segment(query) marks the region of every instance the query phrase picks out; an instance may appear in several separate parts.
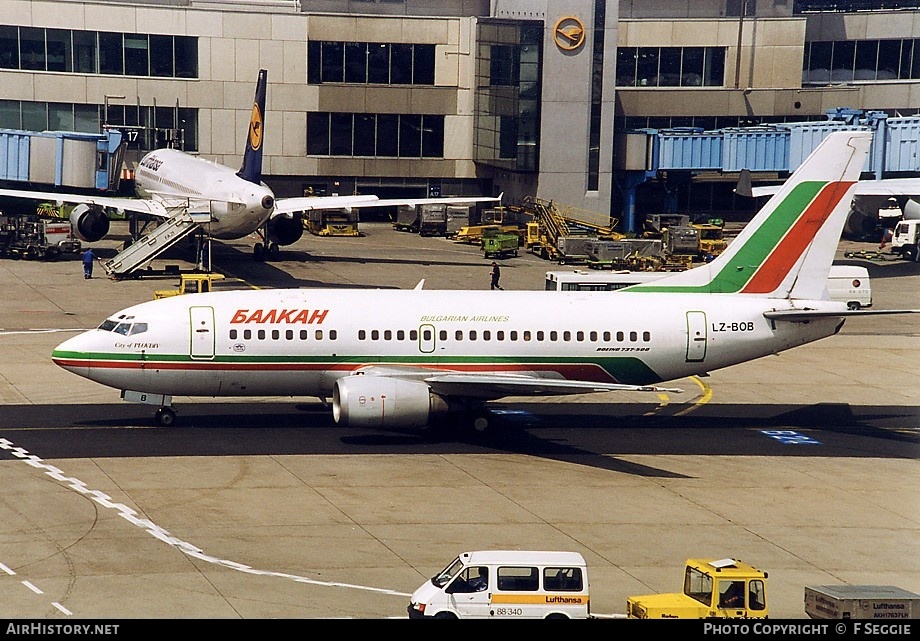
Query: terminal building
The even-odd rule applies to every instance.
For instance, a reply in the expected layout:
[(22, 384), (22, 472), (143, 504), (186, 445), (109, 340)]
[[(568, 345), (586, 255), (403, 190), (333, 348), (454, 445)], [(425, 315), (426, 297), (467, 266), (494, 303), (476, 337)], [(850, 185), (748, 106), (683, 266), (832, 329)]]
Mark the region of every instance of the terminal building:
[(821, 120), (839, 107), (909, 118), (920, 112), (920, 0), (439, 0), (0, 0), (0, 128), (99, 132), (108, 125), (123, 129), (136, 157), (155, 147), (174, 146), (230, 166), (240, 165), (258, 70), (267, 68), (269, 84), (265, 119), (264, 180), (280, 195), (373, 193), (382, 196), (499, 195), (511, 203), (530, 196), (562, 203), (599, 222), (621, 218), (627, 200), (642, 214), (669, 208), (720, 215), (752, 207), (732, 193), (737, 174), (702, 170), (677, 179), (647, 163), (628, 144), (630, 133), (690, 128), (694, 131)]

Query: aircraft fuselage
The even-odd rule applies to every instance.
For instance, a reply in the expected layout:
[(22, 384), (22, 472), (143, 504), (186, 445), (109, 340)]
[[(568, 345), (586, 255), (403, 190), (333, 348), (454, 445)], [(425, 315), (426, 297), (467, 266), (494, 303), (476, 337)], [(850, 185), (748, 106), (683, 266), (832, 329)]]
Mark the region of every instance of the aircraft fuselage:
[[(624, 292), (492, 292), (401, 290), (266, 290), (212, 292), (135, 305), (110, 318), (103, 327), (70, 339), (54, 350), (53, 361), (66, 369), (110, 387), (162, 394), (202, 396), (328, 396), (336, 379), (366, 366), (401, 367), (483, 374), (525, 374), (551, 378), (644, 385), (695, 375), (771, 354), (834, 334), (843, 324), (838, 316), (803, 322), (770, 322), (762, 313), (787, 306), (788, 301), (746, 296), (699, 294), (663, 296)], [(809, 301), (809, 308), (844, 310), (841, 302)]]
[(212, 237), (220, 239), (236, 239), (244, 237), (260, 228), (270, 217), (274, 207), (274, 196), (270, 188), (263, 184), (256, 184), (240, 178), (233, 169), (174, 149), (159, 149), (146, 154), (139, 164), (135, 173), (135, 187), (138, 197), (147, 199), (156, 196), (169, 199), (186, 200), (192, 209), (199, 207), (211, 212), (211, 222), (208, 231)]

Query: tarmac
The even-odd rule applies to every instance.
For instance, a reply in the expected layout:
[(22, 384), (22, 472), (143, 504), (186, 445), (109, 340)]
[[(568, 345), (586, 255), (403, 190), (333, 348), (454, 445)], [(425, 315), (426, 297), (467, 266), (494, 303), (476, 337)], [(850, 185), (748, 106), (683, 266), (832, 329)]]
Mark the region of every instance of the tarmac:
[[(629, 393), (505, 400), (495, 406), (510, 427), (505, 435), (482, 441), (336, 428), (317, 399), (176, 399), (182, 423), (170, 429), (153, 426), (151, 408), (123, 403), (118, 392), (61, 371), (49, 359), (54, 346), (77, 331), (98, 325), (107, 315), (176, 285), (176, 276), (111, 281), (97, 265), (93, 279), (85, 281), (78, 256), (56, 262), (0, 261), (0, 539), (0, 617), (19, 619), (171, 619), (404, 618), (409, 594), (461, 551), (490, 548), (565, 549), (583, 552), (589, 564), (593, 613), (624, 614), (627, 595), (680, 591), (685, 558), (734, 556), (768, 571), (770, 618), (804, 619), (803, 590), (805, 585), (893, 585), (920, 594), (920, 314), (852, 318), (836, 336), (777, 355), (676, 383), (686, 394), (653, 399)], [(252, 240), (213, 244), (214, 268), (234, 287), (414, 287), (422, 278), (429, 289), (489, 289), (489, 263), (475, 247), (392, 230), (388, 223), (362, 223), (364, 238), (306, 236), (274, 262), (256, 263), (251, 257)], [(920, 308), (920, 265), (875, 253), (876, 245), (841, 241), (837, 259), (869, 267), (876, 309)], [(504, 289), (542, 289), (544, 271), (561, 268), (530, 254), (501, 261)], [(152, 265), (193, 269), (184, 251), (172, 250)], [(113, 255), (123, 240), (118, 233), (94, 246), (103, 258)]]

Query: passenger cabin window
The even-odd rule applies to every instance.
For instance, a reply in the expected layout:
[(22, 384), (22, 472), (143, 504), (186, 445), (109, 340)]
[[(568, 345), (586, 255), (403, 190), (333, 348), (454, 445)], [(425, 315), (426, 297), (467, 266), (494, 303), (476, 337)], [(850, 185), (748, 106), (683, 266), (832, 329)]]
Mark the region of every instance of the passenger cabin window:
[(548, 567), (543, 569), (544, 591), (582, 591), (583, 587), (583, 581), (581, 569), (577, 568)]
[(359, 330), (358, 333), (358, 339), (361, 340), (366, 340), (366, 331), (364, 330)]
[(257, 338), (260, 340), (264, 340), (266, 337), (266, 331), (262, 329), (261, 329), (257, 331)]
[[(307, 340), (309, 336), (309, 334), (308, 330), (300, 330), (299, 334), (299, 338), (302, 340)], [(364, 338), (363, 333), (364, 335), (364, 330), (360, 330), (359, 333), (359, 339), (363, 340)]]
[(316, 330), (315, 335), (316, 340), (322, 340), (323, 338), (323, 330)]
[(539, 588), (539, 576), (537, 567), (499, 567), (497, 571), (497, 589), (500, 591), (537, 591)]

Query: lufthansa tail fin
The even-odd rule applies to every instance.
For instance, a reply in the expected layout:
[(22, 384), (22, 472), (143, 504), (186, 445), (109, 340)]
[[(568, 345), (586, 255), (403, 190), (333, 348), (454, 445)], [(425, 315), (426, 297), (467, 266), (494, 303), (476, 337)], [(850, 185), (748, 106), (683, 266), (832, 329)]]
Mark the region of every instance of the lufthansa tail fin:
[(645, 284), (630, 286), (627, 291), (702, 293), (741, 293), (770, 298), (821, 299), (826, 286), (826, 281), (850, 208), (852, 193), (868, 155), (872, 133), (867, 131), (844, 131), (831, 133), (826, 137), (720, 255), (710, 263)]
[(242, 165), (237, 175), (245, 180), (257, 184), (261, 184), (262, 174), (262, 153), (267, 77), (267, 70), (261, 69), (259, 74), (251, 116)]

